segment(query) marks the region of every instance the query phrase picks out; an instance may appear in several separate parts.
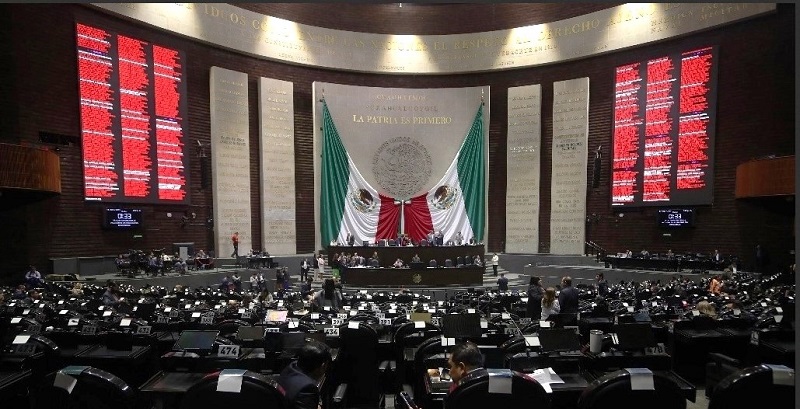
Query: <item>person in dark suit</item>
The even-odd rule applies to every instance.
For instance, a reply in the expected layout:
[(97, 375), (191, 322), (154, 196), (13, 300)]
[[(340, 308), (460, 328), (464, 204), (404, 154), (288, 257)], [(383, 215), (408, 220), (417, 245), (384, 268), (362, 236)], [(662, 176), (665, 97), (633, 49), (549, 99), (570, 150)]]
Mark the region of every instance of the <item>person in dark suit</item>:
[(544, 289), (541, 285), (541, 279), (537, 276), (532, 276), (530, 279), (527, 294), (528, 299), (526, 309), (526, 317), (530, 318), (534, 321), (538, 320), (541, 316), (541, 302), (544, 295)]
[(329, 348), (325, 344), (310, 339), (299, 351), (297, 361), (293, 362), (282, 371), (277, 381), (292, 409), (317, 409), (320, 405), (320, 391), (317, 384), (325, 373), (332, 360)]
[(355, 242), (355, 237), (349, 232), (348, 232), (346, 237), (346, 241), (349, 246), (353, 246)]
[(508, 291), (508, 280), (505, 276), (505, 273), (500, 273), (500, 277), (497, 281), (498, 287), (499, 292), (504, 292)]
[(572, 279), (568, 276), (562, 277), (562, 288), (559, 294), (558, 299), (560, 306), (560, 313), (567, 313), (574, 314), (578, 312), (579, 290), (572, 286)]
[(304, 258), (302, 262), (301, 261), (300, 278), (301, 282), (305, 282), (308, 276), (309, 268), (310, 270), (311, 266), (308, 262), (307, 258)]
[(474, 377), (479, 377), (488, 373), (483, 366), (483, 357), (477, 345), (471, 342), (466, 342), (454, 346), (450, 352), (450, 358), (448, 359), (449, 373), (453, 383), (450, 387), (449, 392), (457, 388), (459, 384)]

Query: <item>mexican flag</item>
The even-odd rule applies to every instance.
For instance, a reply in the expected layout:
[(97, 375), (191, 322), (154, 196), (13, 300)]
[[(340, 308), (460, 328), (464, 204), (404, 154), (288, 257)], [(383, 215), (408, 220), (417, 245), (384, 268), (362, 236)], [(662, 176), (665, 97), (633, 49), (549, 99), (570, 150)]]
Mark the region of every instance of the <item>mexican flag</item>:
[(414, 239), (425, 238), (428, 232), (432, 229), (443, 233), (445, 243), (451, 240), (455, 241), (456, 234), (460, 232), (465, 243), (474, 237), (477, 243), (483, 240), (485, 223), (485, 180), (486, 176), (483, 116), (482, 103), (472, 124), (455, 158), (440, 181), (426, 194), (413, 198), (410, 205), (405, 206), (404, 215), (406, 230)]
[(322, 246), (327, 246), (333, 239), (345, 245), (348, 232), (355, 237), (355, 244), (360, 245), (365, 240), (373, 244), (376, 239), (388, 239), (397, 237), (397, 228), (399, 224), (399, 207), (395, 204), (393, 199), (379, 194), (375, 189), (366, 182), (343, 145), (328, 108), (327, 103), (323, 102), (323, 134), (321, 196), (320, 200), (321, 214), (320, 218)]

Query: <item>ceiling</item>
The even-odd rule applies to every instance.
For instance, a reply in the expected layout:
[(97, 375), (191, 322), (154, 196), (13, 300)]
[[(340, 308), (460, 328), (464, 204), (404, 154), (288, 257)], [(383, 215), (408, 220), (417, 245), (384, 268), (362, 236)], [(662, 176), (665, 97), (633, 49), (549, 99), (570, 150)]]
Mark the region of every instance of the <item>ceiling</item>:
[(617, 6), (624, 3), (504, 3), (497, 4), (481, 3), (334, 3), (229, 3), (238, 7), (258, 13), (312, 26), (349, 31), (389, 34), (442, 35), (501, 30), (562, 20)]

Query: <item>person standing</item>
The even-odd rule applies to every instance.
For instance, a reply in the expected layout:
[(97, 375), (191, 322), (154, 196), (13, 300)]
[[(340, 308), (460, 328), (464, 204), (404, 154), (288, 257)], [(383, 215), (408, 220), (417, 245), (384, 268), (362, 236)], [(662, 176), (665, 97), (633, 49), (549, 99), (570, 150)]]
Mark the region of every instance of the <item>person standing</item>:
[(497, 281), (498, 286), (498, 290), (501, 292), (507, 292), (508, 290), (508, 280), (505, 276), (505, 273), (500, 273), (500, 277)]
[(315, 272), (315, 281), (321, 281), (321, 279), (324, 269), (325, 261), (321, 254), (320, 254), (317, 259), (317, 264), (318, 266)]
[(558, 299), (562, 313), (576, 314), (578, 311), (579, 301), (579, 290), (572, 286), (572, 279), (568, 276), (563, 277), (561, 282), (562, 288), (558, 296)]
[(236, 292), (241, 292), (242, 290), (242, 285), (241, 278), (239, 275), (238, 271), (235, 271), (232, 277), (232, 282), (234, 286)]
[(259, 291), (259, 289), (258, 278), (257, 273), (252, 273), (249, 279), (250, 287), (250, 291), (255, 292)]
[(544, 290), (542, 286), (540, 277), (536, 276), (531, 276), (527, 292), (528, 302), (527, 300), (526, 317), (536, 320), (541, 317), (542, 306), (541, 302), (544, 294)]
[(494, 254), (491, 260), (492, 264), (493, 272), (493, 274), (496, 278), (498, 274), (499, 258), (498, 253), (494, 253)]
[(545, 291), (541, 303), (541, 315), (540, 320), (547, 320), (550, 315), (555, 314), (560, 314), (561, 308), (558, 298), (557, 300), (555, 294), (555, 289), (552, 287), (548, 287)]
[(230, 256), (238, 260), (238, 251), (239, 239), (238, 232), (234, 232), (234, 233), (231, 237), (231, 239), (233, 247), (233, 251)]
[(596, 275), (597, 287), (597, 292), (599, 296), (606, 297), (609, 291), (609, 287), (607, 282), (604, 277), (604, 274), (601, 272)]
[(307, 259), (305, 257), (301, 263), (300, 276), (300, 280), (301, 282), (305, 282), (308, 276), (308, 273), (310, 266)]

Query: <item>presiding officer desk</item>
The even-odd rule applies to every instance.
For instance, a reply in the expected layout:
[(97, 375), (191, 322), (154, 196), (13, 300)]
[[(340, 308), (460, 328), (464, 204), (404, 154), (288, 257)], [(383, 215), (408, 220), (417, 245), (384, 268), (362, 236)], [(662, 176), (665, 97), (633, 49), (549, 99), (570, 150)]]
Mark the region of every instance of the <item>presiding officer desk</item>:
[(446, 259), (451, 259), (454, 266), (458, 257), (470, 257), (469, 262), (473, 259), (475, 255), (479, 255), (483, 262), (485, 253), (485, 246), (482, 244), (474, 245), (450, 246), (329, 246), (327, 258), (328, 265), (332, 266), (336, 265), (333, 258), (336, 254), (345, 253), (353, 254), (356, 253), (368, 259), (377, 251), (379, 259), (379, 265), (382, 267), (391, 267), (398, 258), (402, 260), (405, 264), (410, 264), (414, 255), (418, 255), (421, 261), (427, 266), (431, 260), (437, 260), (438, 266), (443, 266)]
[(340, 277), (343, 284), (362, 286), (406, 286), (410, 287), (417, 286), (444, 286), (448, 285), (479, 286), (483, 284), (484, 266), (470, 266), (446, 268), (442, 267), (398, 268), (375, 268), (361, 267), (341, 268)]

